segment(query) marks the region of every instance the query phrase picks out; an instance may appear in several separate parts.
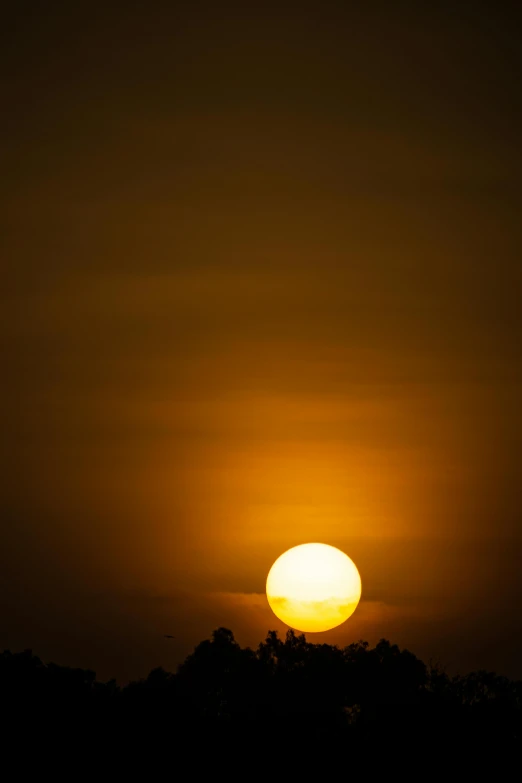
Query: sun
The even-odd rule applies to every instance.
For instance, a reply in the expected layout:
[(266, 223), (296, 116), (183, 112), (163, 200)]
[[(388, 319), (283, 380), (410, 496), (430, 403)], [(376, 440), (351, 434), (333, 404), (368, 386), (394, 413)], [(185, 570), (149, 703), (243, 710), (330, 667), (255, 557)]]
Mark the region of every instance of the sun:
[(292, 548), (283, 553), (273, 564), (268, 574), (266, 586), (267, 599), (275, 615), (286, 624), (299, 631), (318, 632), (329, 630), (345, 622), (355, 611), (361, 596), (361, 579), (357, 568), (351, 559), (342, 551), (329, 545), (318, 543), (307, 543)]

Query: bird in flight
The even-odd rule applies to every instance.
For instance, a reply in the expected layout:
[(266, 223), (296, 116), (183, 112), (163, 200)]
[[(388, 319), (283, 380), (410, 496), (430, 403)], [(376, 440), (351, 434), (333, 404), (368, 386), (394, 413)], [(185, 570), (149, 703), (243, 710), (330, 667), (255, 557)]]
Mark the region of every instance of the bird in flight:
[(172, 635), (169, 635), (165, 634), (164, 637), (165, 638), (169, 639), (173, 639), (176, 638)]

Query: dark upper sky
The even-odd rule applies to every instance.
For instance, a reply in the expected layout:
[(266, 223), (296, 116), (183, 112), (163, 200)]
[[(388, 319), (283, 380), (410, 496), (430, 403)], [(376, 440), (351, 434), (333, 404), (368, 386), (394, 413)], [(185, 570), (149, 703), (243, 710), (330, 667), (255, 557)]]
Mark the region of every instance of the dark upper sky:
[(152, 665), (172, 666), (217, 625), (231, 626), (242, 643), (256, 644), (270, 628), (282, 628), (265, 603), (264, 582), (272, 561), (289, 545), (316, 540), (340, 546), (357, 562), (363, 579), (363, 602), (345, 626), (320, 638), (341, 643), (385, 636), (427, 658), (438, 658), (454, 670), (483, 667), (522, 677), (521, 477), (522, 417), (522, 168), (521, 13), (514, 2), (447, 3), (181, 3), (12, 3), (0, 29), (1, 285), (2, 407), (3, 417), (0, 537), (0, 647), (31, 647), (40, 655), (123, 678), (144, 674)]

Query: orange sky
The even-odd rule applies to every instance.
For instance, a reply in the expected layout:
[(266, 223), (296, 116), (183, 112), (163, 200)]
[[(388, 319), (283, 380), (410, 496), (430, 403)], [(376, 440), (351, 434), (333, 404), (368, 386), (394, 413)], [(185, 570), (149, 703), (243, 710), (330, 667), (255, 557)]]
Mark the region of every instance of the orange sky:
[(255, 12), (242, 6), (191, 3), (177, 9), (154, 3), (122, 13), (109, 3), (100, 13), (80, 4), (10, 11), (2, 30), (3, 150), (1, 247), (5, 265), (1, 294), (4, 426), (0, 534), (0, 644), (123, 678), (145, 674), (153, 665), (173, 666), (217, 625), (231, 626), (242, 643), (257, 644), (270, 628), (282, 628), (265, 603), (264, 584), (271, 563), (286, 548), (310, 540), (338, 545), (358, 563), (364, 597), (352, 620), (320, 638), (341, 643), (384, 637), (457, 668), (483, 667), (519, 676), (522, 647), (520, 557), (521, 335), (521, 60), (515, 21), (487, 4), (439, 4), (431, 11), (412, 3), (353, 10), (340, 3), (266, 6)]

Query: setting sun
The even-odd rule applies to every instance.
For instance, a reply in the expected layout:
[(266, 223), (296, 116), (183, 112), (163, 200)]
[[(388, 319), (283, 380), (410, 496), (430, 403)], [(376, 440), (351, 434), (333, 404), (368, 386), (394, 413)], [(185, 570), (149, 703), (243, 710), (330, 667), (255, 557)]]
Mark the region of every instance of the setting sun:
[(329, 630), (341, 624), (353, 614), (359, 602), (361, 594), (361, 581), (359, 573), (354, 563), (347, 555), (337, 548), (319, 543), (308, 543), (291, 548), (281, 555), (275, 562), (269, 572), (266, 585), (267, 598), (271, 608), (278, 618), (291, 627), (301, 631), (318, 632)]

